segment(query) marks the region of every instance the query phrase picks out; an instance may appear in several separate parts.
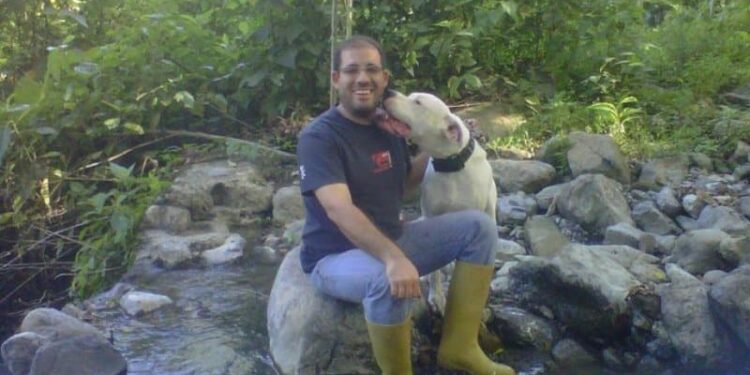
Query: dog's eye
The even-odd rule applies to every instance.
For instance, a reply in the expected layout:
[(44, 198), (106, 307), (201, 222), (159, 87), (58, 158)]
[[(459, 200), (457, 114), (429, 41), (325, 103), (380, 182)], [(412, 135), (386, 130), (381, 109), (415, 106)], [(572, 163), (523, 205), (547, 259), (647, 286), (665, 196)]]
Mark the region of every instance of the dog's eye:
[(421, 103), (419, 99), (415, 99), (415, 103), (418, 105), (421, 105)]

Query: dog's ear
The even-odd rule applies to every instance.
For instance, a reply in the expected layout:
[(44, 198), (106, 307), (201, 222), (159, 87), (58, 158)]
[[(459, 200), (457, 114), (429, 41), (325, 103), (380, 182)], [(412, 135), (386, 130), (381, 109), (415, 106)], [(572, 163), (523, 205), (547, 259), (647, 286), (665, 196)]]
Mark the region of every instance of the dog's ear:
[(450, 115), (445, 118), (447, 125), (445, 132), (448, 139), (452, 142), (461, 143), (462, 139), (462, 134), (461, 129), (462, 125), (458, 119)]

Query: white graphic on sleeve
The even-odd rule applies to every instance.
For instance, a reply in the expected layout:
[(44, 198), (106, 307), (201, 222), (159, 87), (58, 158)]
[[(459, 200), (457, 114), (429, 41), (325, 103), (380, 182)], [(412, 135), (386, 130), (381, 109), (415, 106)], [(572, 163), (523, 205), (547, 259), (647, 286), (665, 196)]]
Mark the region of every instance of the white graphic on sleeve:
[(303, 165), (302, 164), (299, 168), (300, 174), (300, 179), (304, 179), (306, 175), (305, 173), (305, 169)]

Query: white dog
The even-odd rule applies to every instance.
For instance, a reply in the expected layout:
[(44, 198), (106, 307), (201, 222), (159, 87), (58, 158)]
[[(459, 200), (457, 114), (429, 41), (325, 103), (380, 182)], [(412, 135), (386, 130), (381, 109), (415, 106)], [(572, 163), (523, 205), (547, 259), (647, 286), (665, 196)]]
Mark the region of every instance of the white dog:
[[(459, 117), (451, 113), (447, 105), (434, 95), (423, 93), (413, 93), (407, 96), (392, 90), (387, 91), (384, 106), (389, 115), (411, 127), (409, 138), (419, 146), (431, 159), (422, 182), (420, 203), (423, 216), (430, 217), (449, 212), (470, 209), (477, 209), (485, 212), (494, 220), (496, 216), (497, 189), (493, 178), (492, 169), (482, 148), (470, 135), (469, 129)], [(431, 280), (428, 301), (433, 308), (442, 313), (445, 305), (445, 299), (440, 272), (434, 272)]]

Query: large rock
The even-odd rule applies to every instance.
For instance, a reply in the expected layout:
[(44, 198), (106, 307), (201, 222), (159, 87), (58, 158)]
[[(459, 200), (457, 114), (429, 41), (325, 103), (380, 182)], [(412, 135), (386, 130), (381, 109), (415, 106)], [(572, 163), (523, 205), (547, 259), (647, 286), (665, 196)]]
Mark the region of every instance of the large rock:
[(28, 313), (23, 320), (19, 329), (20, 332), (33, 332), (53, 341), (64, 338), (87, 335), (98, 335), (103, 337), (103, 334), (93, 326), (52, 308), (37, 308)]
[(562, 249), (554, 258), (529, 257), (518, 257), (521, 262), (509, 269), (507, 296), (517, 301), (531, 311), (551, 310), (556, 320), (578, 335), (595, 339), (607, 340), (622, 334), (628, 329), (628, 318), (626, 298), (632, 288), (643, 285), (624, 267), (605, 252), (594, 250), (580, 244), (571, 244)]
[(529, 346), (547, 352), (551, 350), (554, 343), (559, 339), (561, 335), (559, 331), (552, 322), (540, 317), (534, 315), (522, 309), (514, 307), (499, 305), (491, 305), (493, 319), (490, 323), (491, 329), (502, 337), (504, 342), (522, 346)]
[(274, 220), (280, 223), (285, 224), (304, 218), (304, 209), (303, 202), (299, 186), (287, 186), (279, 189), (274, 195), (272, 200), (273, 208), (273, 216)]
[(175, 233), (179, 233), (188, 229), (192, 223), (190, 211), (183, 207), (179, 207), (160, 205), (152, 205), (145, 211), (143, 219), (143, 227), (151, 229), (160, 229)]
[(652, 201), (644, 201), (635, 205), (631, 211), (631, 215), (640, 228), (647, 232), (659, 235), (677, 234), (681, 232), (681, 230), (671, 218), (660, 211)]
[(661, 159), (651, 160), (643, 166), (638, 180), (635, 186), (651, 190), (657, 190), (664, 186), (679, 187), (680, 183), (684, 180), (687, 175), (690, 161), (688, 155), (681, 155)]
[(193, 164), (179, 174), (161, 198), (169, 205), (184, 207), (190, 210), (193, 220), (200, 220), (220, 215), (232, 224), (242, 224), (244, 219), (271, 208), (273, 191), (272, 187), (253, 165), (247, 162), (234, 163), (227, 160), (221, 160), (212, 162)]
[(339, 301), (318, 293), (302, 271), (299, 257), (300, 249), (296, 248), (287, 254), (278, 271), (271, 292), (267, 309), (267, 318), (271, 354), (283, 374), (371, 374), (377, 368), (373, 361), (363, 311), (360, 305)]
[(729, 353), (726, 339), (719, 331), (709, 310), (708, 287), (699, 280), (674, 264), (668, 264), (666, 268), (670, 283), (659, 285), (656, 289), (661, 298), (662, 321), (672, 344), (679, 354), (683, 363), (700, 368), (709, 368), (723, 364), (727, 362), (726, 354)]
[(498, 198), (496, 211), (497, 219), (497, 223), (501, 225), (517, 225), (521, 224), (530, 216), (534, 215), (538, 208), (533, 195), (526, 195), (524, 192), (520, 191), (512, 194), (501, 194)]
[(709, 291), (709, 301), (713, 311), (733, 330), (736, 335), (746, 345), (746, 351), (750, 349), (750, 266), (744, 266), (735, 270), (715, 284)]
[(723, 240), (730, 237), (726, 233), (715, 229), (703, 229), (701, 230), (695, 230), (684, 234), (677, 239), (671, 260), (676, 263), (684, 270), (694, 275), (701, 275), (706, 272), (711, 270), (728, 268), (727, 264), (720, 254), (720, 246)]
[(524, 160), (520, 161), (505, 159), (490, 160), (490, 162), (499, 192), (508, 193), (514, 193), (520, 191), (530, 194), (535, 193), (551, 183), (555, 176), (556, 172), (553, 166), (543, 162), (530, 160)]
[(741, 235), (750, 233), (750, 222), (731, 208), (724, 206), (706, 206), (701, 212), (699, 218), (698, 216), (697, 224), (700, 228), (705, 229), (711, 228), (721, 230), (727, 233)]
[(142, 243), (136, 257), (136, 261), (149, 261), (164, 268), (170, 269), (178, 267), (190, 262), (196, 261), (202, 257), (205, 262), (212, 264), (219, 262), (234, 259), (242, 255), (242, 250), (246, 242), (239, 234), (224, 232), (187, 233), (179, 235), (175, 235), (159, 230), (149, 230), (142, 233), (141, 237)]
[(602, 174), (619, 182), (625, 184), (630, 184), (630, 170), (627, 160), (609, 135), (589, 134), (577, 131), (569, 134), (568, 138), (572, 145), (567, 154), (568, 162), (574, 177), (584, 174)]
[(607, 227), (620, 223), (634, 225), (627, 202), (621, 191), (618, 183), (602, 175), (596, 174), (586, 174), (578, 177), (566, 185), (558, 197), (557, 206), (561, 216), (575, 221), (591, 233), (603, 235)]
[(37, 352), (34, 358), (29, 375), (127, 375), (127, 363), (124, 357), (119, 353), (105, 340), (99, 336), (78, 336), (57, 341), (41, 347)]
[(12, 374), (17, 375), (21, 374), (26, 375), (30, 370), (33, 358), (38, 349), (50, 341), (43, 336), (32, 332), (24, 332), (15, 335), (3, 342), (1, 349), (3, 363), (5, 363)]
[(531, 252), (534, 255), (544, 257), (553, 257), (570, 242), (560, 230), (553, 220), (546, 216), (537, 215), (527, 220), (524, 226), (524, 235), (526, 243), (530, 246)]

